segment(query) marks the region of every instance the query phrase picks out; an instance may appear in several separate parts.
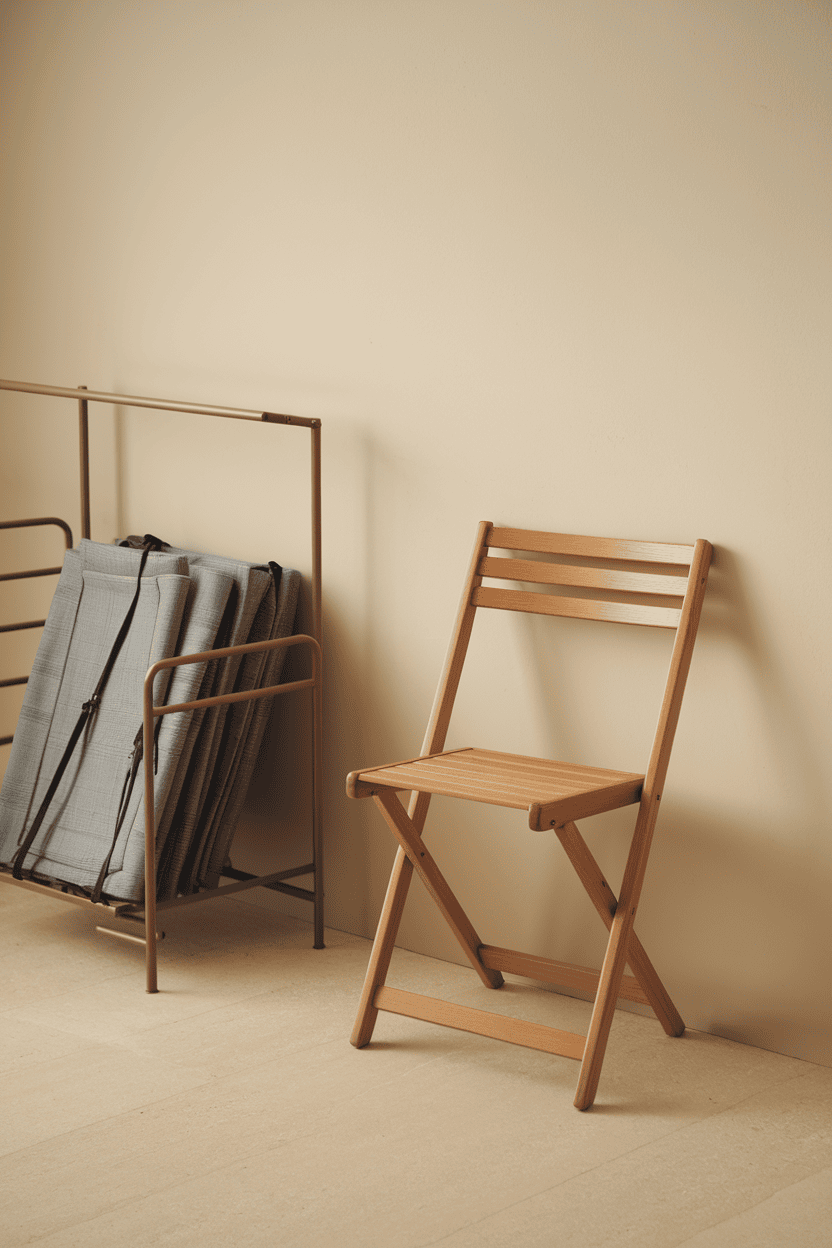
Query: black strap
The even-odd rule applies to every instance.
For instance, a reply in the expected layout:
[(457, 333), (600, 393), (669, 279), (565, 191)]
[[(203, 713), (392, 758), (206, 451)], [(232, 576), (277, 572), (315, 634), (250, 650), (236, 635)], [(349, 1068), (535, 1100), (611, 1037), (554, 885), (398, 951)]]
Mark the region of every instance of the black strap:
[(266, 564), (260, 565), (254, 565), (254, 570), (261, 571), (269, 571), (273, 578), (275, 589), (275, 604), (277, 610), (277, 599), (281, 582), (283, 570), (282, 566), (274, 561), (270, 561)]
[(95, 688), (89, 700), (83, 703), (81, 713), (50, 783), (45, 796), (22, 843), (15, 856), (13, 864), (13, 878), (21, 880), (24, 860), (36, 837), (79, 739), (82, 733), (97, 710), (111, 673), (135, 613), (141, 588), (141, 578), (150, 552), (160, 550), (164, 543), (153, 535), (147, 534), (144, 539), (143, 550), (136, 582), (135, 593)]
[[(143, 757), (143, 725), (138, 731), (134, 740), (130, 763), (124, 781), (117, 814), (112, 842), (108, 853), (103, 862), (91, 894), (91, 900), (95, 903), (100, 902), (105, 881), (108, 874), (111, 860), (119, 838)], [(272, 576), (275, 588), (275, 606), (277, 610), (277, 599), (283, 571), (282, 566), (272, 560), (266, 565), (261, 565), (263, 570), (268, 569)], [(158, 768), (158, 740), (161, 718), (157, 722), (154, 737), (154, 773)], [(128, 538), (120, 544), (134, 547), (138, 539)], [(227, 723), (223, 731), (228, 732)], [(216, 641), (215, 648), (220, 648)]]
[(274, 580), (276, 600), (275, 607), (277, 613), (277, 601), (283, 570), (282, 566), (274, 561), (269, 561), (268, 566)]
[(103, 862), (91, 894), (91, 899), (95, 904), (100, 901), (105, 880), (109, 872), (110, 863), (119, 837), (143, 755), (143, 725), (138, 731), (134, 740), (130, 764), (124, 779), (111, 846)]

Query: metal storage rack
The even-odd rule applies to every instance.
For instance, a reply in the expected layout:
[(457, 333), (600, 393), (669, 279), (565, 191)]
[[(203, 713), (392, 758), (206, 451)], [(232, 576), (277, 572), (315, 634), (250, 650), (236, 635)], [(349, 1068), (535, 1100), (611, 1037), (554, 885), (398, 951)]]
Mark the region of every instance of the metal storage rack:
[[(144, 923), (144, 937), (100, 927), (100, 931), (146, 945), (146, 992), (157, 992), (157, 915), (166, 910), (261, 886), (313, 904), (314, 948), (323, 948), (322, 741), (321, 562), (321, 421), (313, 418), (117, 394), (0, 379), (0, 389), (73, 400), (78, 404), (82, 537), (90, 538), (90, 494), (88, 404), (92, 402), (303, 428), (310, 432), (311, 558), (312, 635), (304, 634), (163, 659), (152, 666), (145, 677), (143, 696), (145, 807), (145, 903), (117, 902), (94, 903), (76, 886), (14, 879), (10, 870), (0, 867), (0, 880), (108, 914), (114, 918)], [(229, 862), (223, 868), (221, 876), (234, 882), (157, 903), (156, 884), (153, 746), (154, 721), (162, 715), (247, 700), (278, 696), (308, 690), (311, 696), (311, 861), (263, 877), (235, 869)], [(297, 645), (309, 647), (312, 674), (307, 678), (245, 692), (226, 694), (173, 705), (154, 705), (153, 681), (161, 671), (180, 665)], [(0, 522), (0, 530), (55, 525), (63, 531), (67, 550), (73, 545), (70, 525), (55, 516)], [(0, 574), (0, 582), (59, 574), (60, 566)], [(43, 627), (44, 619), (0, 625), (0, 633)], [(311, 890), (287, 882), (301, 876), (312, 876), (313, 886)], [(0, 687), (26, 684), (28, 676), (0, 679)], [(0, 737), (0, 745), (10, 744), (12, 736)]]

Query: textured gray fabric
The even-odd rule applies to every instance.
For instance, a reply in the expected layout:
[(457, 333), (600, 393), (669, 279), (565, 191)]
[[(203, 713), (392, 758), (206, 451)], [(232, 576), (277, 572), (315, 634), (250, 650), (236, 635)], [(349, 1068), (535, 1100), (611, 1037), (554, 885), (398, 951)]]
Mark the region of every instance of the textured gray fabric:
[[(245, 797), (249, 787), (266, 725), (275, 704), (274, 699), (259, 699), (248, 704), (252, 709), (251, 721), (239, 755), (238, 765), (232, 783), (227, 787), (223, 803), (215, 818), (215, 828), (208, 853), (203, 855), (198, 881), (201, 886), (211, 888), (218, 886), (221, 870), (227, 857)], [(296, 570), (284, 568), (280, 583), (277, 608), (271, 634), (274, 639), (293, 635), (301, 578)], [(262, 687), (280, 683), (286, 657), (286, 649), (277, 649), (267, 654), (267, 662), (260, 681)]]
[[(157, 748), (158, 766), (154, 781), (156, 816), (156, 856), (158, 865), (166, 842), (173, 832), (173, 817), (196, 737), (190, 733), (194, 712), (182, 712), (161, 717), (158, 729)], [(203, 568), (191, 568), (190, 588), (175, 653), (183, 654), (200, 652), (214, 646), (217, 632), (232, 586), (232, 580)], [(137, 871), (143, 888), (144, 856), (144, 797), (143, 784), (135, 787), (105, 885), (105, 891), (112, 896), (124, 896), (126, 887), (135, 895), (134, 877)], [(191, 701), (200, 695), (206, 664), (191, 664), (176, 668), (165, 697), (155, 694), (154, 700), (175, 703)]]
[[(198, 887), (200, 863), (210, 852), (217, 829), (217, 817), (237, 770), (242, 744), (248, 732), (255, 703), (249, 701), (225, 706), (222, 730), (217, 739), (217, 748), (210, 774), (210, 782), (205, 793), (197, 829), (182, 867), (178, 889), (184, 893), (192, 892)], [(243, 656), (236, 669), (233, 691), (248, 691), (261, 685), (267, 656), (264, 652)], [(251, 643), (270, 639), (275, 616), (275, 595), (273, 577), (269, 574), (270, 586), (256, 613), (247, 640)]]
[[(120, 800), (142, 714), (142, 685), (147, 668), (160, 658), (291, 634), (301, 576), (289, 568), (283, 571), (276, 603), (274, 578), (263, 565), (167, 548), (147, 557), (135, 614), (97, 710), (80, 739), (23, 867), (37, 876), (92, 889), (112, 846)], [(0, 862), (10, 866), (52, 778), (82, 707), (95, 687), (134, 594), (141, 558), (141, 539), (128, 539), (127, 545), (109, 546), (83, 540), (77, 550), (68, 552), (29, 682), (0, 798)], [(219, 880), (272, 702), (264, 700), (161, 717), (157, 722), (155, 797), (157, 836), (157, 894), (167, 898)], [(283, 651), (180, 667), (157, 678), (153, 700), (174, 703), (278, 682), (285, 658)], [(140, 768), (110, 860), (103, 895), (119, 900), (141, 901), (144, 887), (144, 785)]]
[[(176, 807), (171, 813), (170, 800), (165, 815), (174, 832), (165, 839), (157, 870), (157, 893), (162, 900), (219, 883), (219, 871), (226, 858), (254, 766), (258, 746), (273, 703), (258, 700), (195, 712), (191, 730), (196, 739), (186, 767), (179, 769)], [(216, 640), (217, 646), (242, 644), (290, 634), (293, 630), (301, 575), (292, 569), (283, 569), (276, 606), (273, 575), (263, 566), (215, 555), (192, 552), (165, 545), (165, 552), (185, 555), (192, 575), (201, 567), (223, 570), (234, 578), (235, 584), (225, 619)], [(270, 655), (258, 654), (211, 664), (199, 696), (247, 690), (279, 681), (285, 652)], [(125, 540), (137, 546), (142, 539), (131, 537)]]
[(39, 784), (45, 744), (53, 721), (80, 598), (82, 569), (80, 553), (74, 549), (66, 554), (64, 562), (29, 679), (15, 731), (0, 798), (0, 863), (10, 864), (25, 834), (25, 829), (33, 813), (34, 788)]
[[(196, 567), (191, 569), (192, 591), (189, 596), (177, 649), (178, 654), (198, 653), (214, 648), (233, 586), (232, 578)], [(169, 736), (174, 734), (181, 724), (186, 730), (174, 781), (168, 792), (164, 808), (157, 822), (157, 865), (171, 831), (172, 823), (194, 746), (199, 734), (202, 712), (182, 712), (172, 716), (163, 716), (159, 732), (160, 748), (170, 749)], [(188, 702), (206, 695), (210, 684), (210, 663), (183, 665), (175, 670), (166, 699), (170, 703)], [(143, 805), (137, 816), (142, 826), (144, 815)]]
[[(74, 709), (65, 707), (60, 698), (65, 672), (75, 633), (83, 586), (84, 555), (80, 548), (67, 553), (27, 687), (15, 734), (0, 800), (0, 862), (10, 861), (24, 835), (23, 824), (27, 825), (37, 809), (35, 797), (44, 793), (51, 778), (50, 757), (43, 757), (51, 732), (52, 750), (60, 757), (64, 747), (58, 745), (60, 728), (52, 722), (66, 710), (72, 730), (82, 702), (90, 696), (101, 671), (87, 672), (89, 683)], [(148, 557), (144, 577), (165, 574), (181, 575), (187, 572), (187, 563), (179, 557), (153, 554)], [(134, 555), (131, 570), (131, 584), (134, 588), (140, 556)]]
[[(149, 665), (174, 652), (190, 582), (185, 574), (154, 574), (161, 566), (183, 567), (181, 558), (148, 559), (134, 618), (112, 671), (99, 708), (93, 715), (66, 770), (24, 866), (41, 876), (92, 888), (111, 844), (120, 794), (140, 716), (142, 682)], [(84, 568), (85, 549), (68, 554), (33, 671), (0, 800), (0, 861), (10, 864), (51, 780), (82, 707), (94, 688), (134, 594), (138, 561), (132, 558), (133, 574), (120, 576)], [(129, 877), (123, 897), (135, 896), (135, 876), (122, 860), (119, 867)], [(163, 803), (166, 776), (162, 778), (158, 795)]]
[[(241, 716), (226, 724), (230, 707), (222, 706), (198, 713), (198, 728), (186, 775), (183, 779), (176, 808), (169, 815), (177, 834), (169, 838), (160, 861), (157, 888), (160, 898), (168, 899), (183, 891), (192, 891), (190, 864), (205, 836), (205, 811), (211, 807), (212, 795), (227, 769), (224, 761), (228, 750), (233, 751), (238, 734), (245, 731), (247, 717)], [(217, 647), (238, 645), (260, 638), (252, 635), (255, 620), (265, 611), (268, 617), (274, 614), (273, 577), (262, 566), (211, 554), (180, 552), (186, 555), (191, 570), (219, 571), (233, 579), (233, 587), (222, 629), (216, 640)], [(262, 669), (263, 655), (248, 657), (243, 668), (239, 659), (233, 658), (210, 664), (201, 696), (216, 696), (243, 688), (255, 688)]]
[[(79, 543), (78, 550), (83, 567), (92, 571), (136, 579), (141, 562), (142, 550), (95, 542), (84, 537)], [(148, 554), (143, 574), (144, 578), (169, 573), (189, 575), (189, 565), (185, 552), (165, 550)]]
[[(188, 568), (191, 581), (175, 653), (184, 654), (205, 651), (215, 646), (218, 632), (234, 583), (231, 577), (209, 569), (196, 562), (190, 567), (185, 552), (164, 553), (163, 559), (176, 558), (178, 564)], [(173, 814), (199, 727), (193, 711), (162, 717), (158, 727), (158, 756), (166, 764), (157, 772), (154, 785), (157, 811), (157, 863), (170, 831)], [(155, 702), (187, 702), (203, 695), (207, 664), (194, 664), (175, 668), (165, 697), (165, 679), (160, 675), (154, 683)], [(138, 836), (141, 843), (138, 852), (143, 862), (144, 806), (142, 786), (135, 786), (106, 884), (107, 892), (115, 892), (119, 883), (117, 877), (131, 837)], [(141, 554), (134, 548), (99, 544), (82, 540), (81, 549), (85, 564), (94, 570), (103, 571), (137, 567)], [(136, 709), (140, 724), (141, 708), (140, 704)]]

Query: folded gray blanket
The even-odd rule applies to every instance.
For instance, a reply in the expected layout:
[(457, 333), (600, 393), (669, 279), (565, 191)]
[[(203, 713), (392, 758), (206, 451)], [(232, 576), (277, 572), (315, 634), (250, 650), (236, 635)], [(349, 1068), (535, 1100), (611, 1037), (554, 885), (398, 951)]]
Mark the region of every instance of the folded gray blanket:
[[(104, 868), (103, 895), (117, 900), (141, 901), (144, 887), (144, 802), (140, 768), (133, 789), (125, 788), (142, 714), (142, 686), (147, 668), (161, 658), (292, 633), (300, 578), (294, 570), (260, 565), (163, 547), (162, 552), (146, 555), (134, 615), (96, 710), (89, 718), (22, 865), (24, 875), (93, 890)], [(83, 540), (77, 550), (68, 551), (27, 688), (0, 797), (0, 863), (12, 866), (53, 777), (84, 702), (90, 698), (137, 587), (141, 553), (131, 538), (126, 545), (108, 546)], [(225, 858), (265, 724), (264, 701), (165, 716), (157, 719), (155, 796), (158, 895), (167, 897), (193, 890), (216, 876)], [(256, 654), (245, 659), (186, 665), (156, 679), (155, 702), (184, 702), (203, 696), (278, 682), (281, 659)]]

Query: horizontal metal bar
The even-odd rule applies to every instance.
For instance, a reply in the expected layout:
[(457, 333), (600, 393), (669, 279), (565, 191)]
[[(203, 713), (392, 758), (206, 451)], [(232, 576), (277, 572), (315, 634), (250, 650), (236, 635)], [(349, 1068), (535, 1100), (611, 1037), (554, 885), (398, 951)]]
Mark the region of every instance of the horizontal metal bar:
[(305, 418), (287, 414), (282, 414), (267, 412), (263, 412), (260, 416), (261, 421), (267, 423), (307, 427), (311, 429), (318, 429), (322, 426), (319, 418)]
[(0, 582), (41, 577), (59, 574), (62, 570), (60, 566), (0, 574)]
[(41, 517), (18, 520), (0, 521), (0, 530), (53, 525), (61, 528), (65, 533), (67, 549), (71, 548), (73, 539), (71, 530), (68, 524), (60, 518), (54, 517)]
[(312, 677), (304, 680), (252, 690), (223, 695), (218, 695), (183, 703), (152, 707), (154, 717), (172, 713), (269, 697), (315, 687), (316, 682)]
[(319, 419), (211, 405), (202, 405), (177, 401), (93, 391), (80, 388), (68, 388), (0, 379), (0, 390), (4, 390), (68, 398), (78, 401), (101, 402), (117, 405), (242, 420), (317, 428), (321, 423)]
[(320, 677), (321, 647), (314, 637), (304, 634), (297, 634), (288, 637), (272, 639), (167, 658), (158, 661), (149, 669), (145, 679), (146, 698), (157, 673), (167, 669), (199, 662), (211, 662), (219, 659), (275, 649), (283, 649), (307, 643), (313, 648), (313, 663), (315, 674), (312, 678), (258, 689), (200, 699), (185, 703), (150, 707), (150, 712), (154, 718), (165, 714), (274, 696), (309, 688), (317, 688)]
[[(268, 888), (313, 903), (315, 896), (313, 891), (296, 887), (284, 881), (298, 876), (314, 874), (314, 864), (310, 863), (264, 876), (258, 876), (227, 867), (223, 872), (224, 878), (235, 878), (235, 883), (156, 903), (156, 911), (160, 912), (218, 897), (259, 887)], [(87, 907), (94, 907), (97, 912), (105, 911), (120, 919), (143, 920), (143, 903), (94, 903), (87, 897), (70, 891), (66, 888), (41, 883), (27, 879), (16, 880), (10, 872), (0, 867), (0, 879), (6, 880), (11, 884)], [(145, 940), (98, 928), (99, 930), (144, 944)]]
[(0, 879), (12, 885), (33, 891), (78, 905), (93, 908), (97, 913), (108, 912), (118, 916), (118, 904), (106, 902), (94, 903), (87, 897), (77, 892), (71, 891), (72, 886), (43, 883), (29, 879), (15, 879), (10, 869), (4, 867), (0, 869)]
[(176, 908), (180, 906), (195, 904), (201, 901), (250, 889), (257, 886), (270, 887), (277, 884), (280, 880), (283, 873), (279, 872), (263, 876), (252, 876), (247, 879), (238, 881), (230, 885), (222, 885), (216, 888), (203, 890), (195, 893), (163, 901), (157, 901), (156, 906), (157, 912)]
[(13, 735), (11, 736), (6, 736), (0, 737), (0, 746), (11, 744), (13, 741)]
[[(314, 873), (314, 864), (309, 863), (265, 877), (259, 877), (252, 873), (241, 871), (231, 866), (224, 867), (221, 873), (222, 877), (241, 881), (248, 880), (268, 879), (277, 882), (300, 876)], [(265, 885), (270, 887), (273, 885)]]
[[(55, 526), (63, 529), (67, 550), (72, 546), (72, 533), (68, 524), (58, 517), (40, 517), (18, 520), (0, 521), (0, 530), (8, 530), (46, 526)], [(4, 582), (60, 574), (61, 566), (0, 574), (0, 582)], [(0, 626), (0, 633), (5, 633), (43, 627), (46, 621), (40, 620)], [(28, 677), (19, 677), (0, 680), (0, 688), (24, 685), (28, 683)], [(14, 740), (12, 736), (0, 738), (0, 745), (10, 744)]]
[(309, 902), (314, 902), (315, 898), (314, 891), (301, 888), (286, 883), (278, 882), (278, 883), (262, 886), (279, 892)]
[(314, 891), (290, 885), (285, 880), (299, 876), (315, 874), (315, 867), (312, 862), (301, 866), (280, 872), (276, 876), (260, 877), (228, 867), (224, 869), (222, 873), (225, 878), (233, 878), (241, 881), (245, 880), (250, 882), (250, 886), (259, 886), (286, 894), (307, 901), (314, 901), (315, 897)]
[(312, 862), (301, 866), (280, 872), (277, 876), (263, 877), (258, 877), (246, 872), (239, 871), (232, 867), (225, 867), (222, 873), (225, 878), (250, 881), (252, 886), (256, 885), (286, 894), (307, 901), (314, 901), (315, 895), (313, 891), (286, 884), (286, 880), (299, 876), (315, 874), (315, 867)]
[[(245, 877), (232, 884), (157, 903), (156, 913), (258, 887), (263, 887), (282, 892), (306, 901), (314, 902), (315, 892), (285, 883), (286, 879), (314, 873), (314, 864), (307, 864), (303, 866), (264, 876), (258, 876), (234, 871), (234, 876)], [(0, 869), (0, 880), (4, 880), (13, 885), (44, 894), (101, 912), (109, 912), (116, 918), (142, 920), (142, 903), (94, 903), (87, 897), (50, 884), (44, 884), (27, 879), (16, 880), (9, 870)], [(96, 929), (145, 945), (145, 940), (106, 929)]]
[(303, 643), (310, 643), (320, 658), (321, 647), (313, 637), (305, 634), (295, 634), (287, 637), (270, 639), (177, 656), (159, 660), (148, 670), (145, 680), (163, 670), (199, 662), (204, 662), (251, 653), (292, 646)]
[[(103, 927), (97, 924), (95, 930), (100, 933), (117, 938), (124, 941), (146, 947), (146, 938), (133, 935), (134, 934), (119, 931), (115, 929)], [(157, 931), (155, 934), (157, 942), (165, 938), (165, 933)]]
[(44, 627), (46, 620), (36, 620), (8, 625), (0, 625), (0, 632), (9, 632)]

